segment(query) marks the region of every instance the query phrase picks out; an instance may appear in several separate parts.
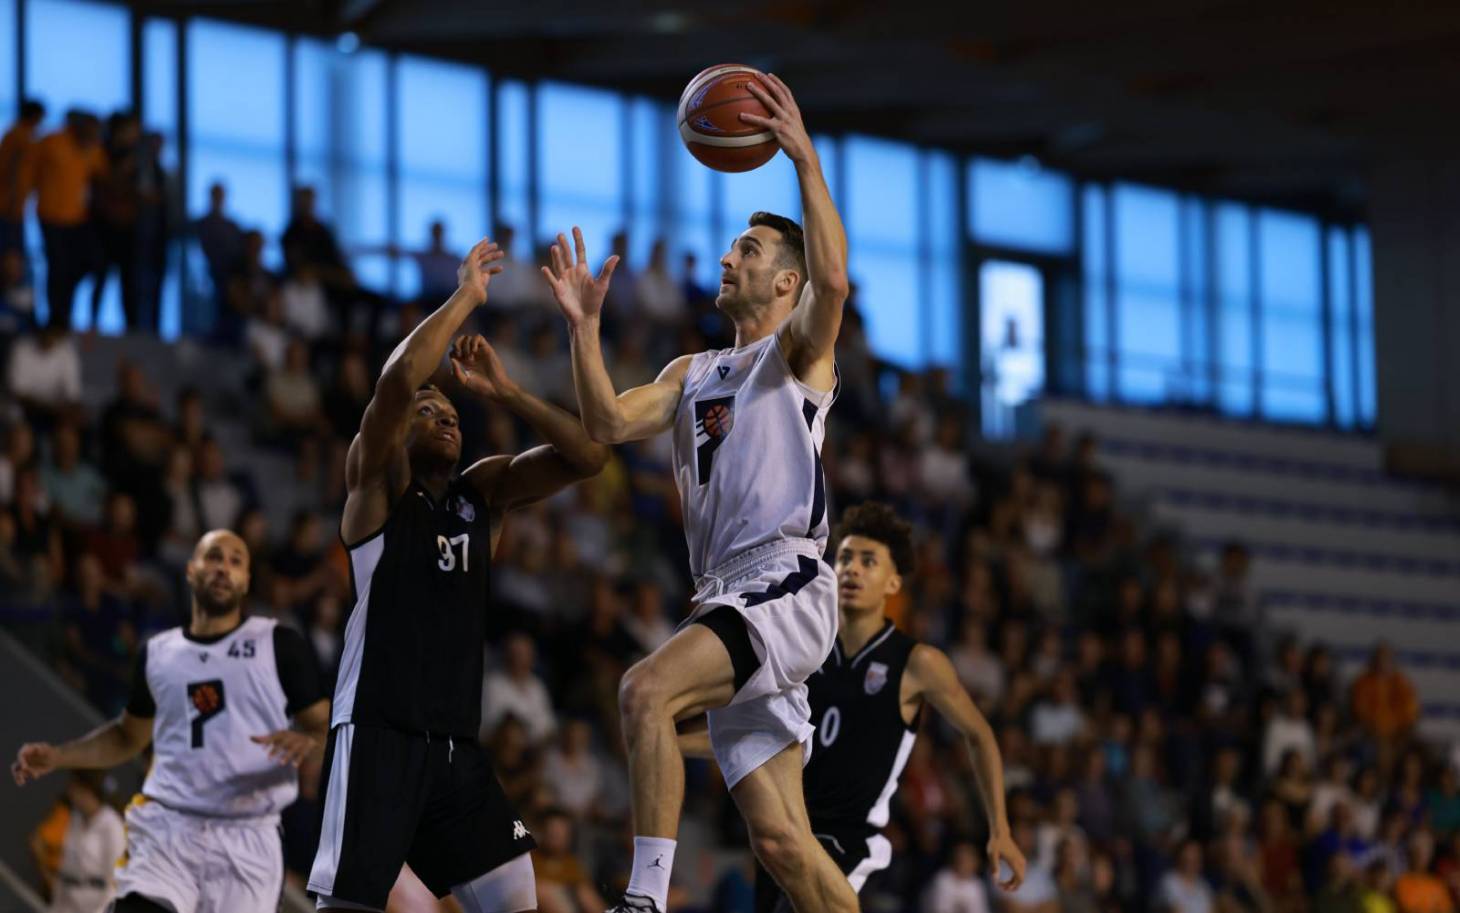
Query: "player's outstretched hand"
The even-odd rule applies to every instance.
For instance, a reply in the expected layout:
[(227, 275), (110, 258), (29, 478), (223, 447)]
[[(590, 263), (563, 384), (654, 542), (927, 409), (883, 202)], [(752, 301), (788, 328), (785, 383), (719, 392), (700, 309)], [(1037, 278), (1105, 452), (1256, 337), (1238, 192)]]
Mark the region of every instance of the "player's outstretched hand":
[(506, 256), (506, 252), (490, 239), (484, 238), (470, 250), (458, 268), (458, 283), (461, 290), (471, 293), (479, 304), (485, 303), (487, 296), (487, 290), (491, 277), (501, 272), (503, 268), (498, 262)]
[(12, 775), (17, 786), (22, 786), (37, 779), (54, 770), (59, 762), (59, 753), (56, 747), (48, 743), (27, 743), (20, 748), (11, 767)]
[(745, 123), (771, 131), (780, 147), (791, 161), (798, 164), (809, 160), (815, 150), (796, 102), (788, 86), (774, 74), (767, 74), (762, 81), (753, 80), (747, 83), (747, 89), (766, 107), (770, 117), (741, 112), (740, 119)]
[(510, 396), (516, 388), (495, 350), (480, 334), (460, 336), (454, 341), (450, 354), (451, 369), (456, 382), (469, 391), (492, 400), (500, 400)]
[(1008, 832), (994, 834), (989, 840), (986, 853), (989, 863), (989, 870), (997, 881), (1001, 876), (1000, 860), (1007, 862), (1011, 875), (1006, 879), (998, 881), (1000, 888), (1008, 892), (1016, 891), (1024, 880), (1027, 864), (1026, 860), (1021, 850)]
[(296, 767), (322, 748), (318, 739), (304, 732), (285, 729), (265, 735), (258, 735), (249, 737), (254, 743), (267, 746), (269, 757), (282, 765), (286, 764)]
[(581, 230), (576, 225), (572, 230), (575, 248), (570, 250), (566, 237), (560, 233), (550, 251), (551, 266), (542, 266), (542, 271), (566, 319), (573, 326), (600, 314), (613, 272), (619, 261), (618, 255), (611, 255), (604, 263), (597, 277), (593, 276), (587, 264), (586, 251)]

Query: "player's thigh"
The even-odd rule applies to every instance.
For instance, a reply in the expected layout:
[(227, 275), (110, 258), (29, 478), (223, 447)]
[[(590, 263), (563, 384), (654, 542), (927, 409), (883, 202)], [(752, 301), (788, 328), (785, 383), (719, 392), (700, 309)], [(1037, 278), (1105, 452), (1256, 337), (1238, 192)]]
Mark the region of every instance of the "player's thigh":
[(284, 881), (284, 870), (281, 838), (277, 827), (244, 827), (216, 828), (207, 836), (211, 843), (208, 849), (221, 874), (206, 879), (200, 886), (204, 909), (242, 913), (274, 913), (279, 907)]
[(692, 623), (684, 627), (652, 653), (637, 663), (626, 673), (621, 690), (621, 702), (632, 708), (642, 705), (664, 705), (675, 719), (684, 719), (727, 704), (734, 698), (737, 676), (731, 653), (722, 636), (704, 624)]
[(524, 913), (538, 908), (535, 874), (530, 855), (525, 852), (470, 882), (452, 887), (452, 895), (465, 913)]
[(425, 885), (438, 897), (447, 895), (453, 888), (473, 882), (528, 853), (537, 846), (520, 813), (513, 807), (500, 786), (487, 751), (474, 740), (456, 743), (446, 764), (432, 769), (432, 790), (407, 856), (407, 863)]
[(752, 840), (769, 839), (778, 842), (812, 840), (811, 831), (806, 809), (802, 784), (803, 746), (799, 743), (792, 743), (745, 775), (731, 789), (731, 794), (750, 832)]
[(117, 896), (121, 898), (135, 897), (134, 905), (149, 900), (164, 908), (186, 911), (194, 909), (199, 901), (199, 879), (196, 873), (202, 861), (195, 843), (193, 830), (183, 816), (150, 801), (143, 800), (128, 809), (125, 818), (127, 833), (126, 852), (114, 875)]

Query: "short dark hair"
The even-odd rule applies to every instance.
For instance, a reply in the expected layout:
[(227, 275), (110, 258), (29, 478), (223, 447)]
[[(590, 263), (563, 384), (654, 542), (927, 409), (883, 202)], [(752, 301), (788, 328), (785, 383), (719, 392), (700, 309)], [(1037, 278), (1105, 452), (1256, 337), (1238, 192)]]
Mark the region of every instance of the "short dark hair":
[(807, 281), (808, 277), (804, 232), (801, 225), (788, 217), (765, 211), (756, 211), (749, 218), (748, 223), (750, 227), (766, 226), (777, 231), (781, 234), (781, 245), (777, 263), (781, 268), (792, 269), (797, 272), (803, 284)]
[(882, 502), (869, 501), (844, 510), (835, 538), (839, 542), (849, 536), (860, 536), (883, 544), (889, 551), (898, 574), (908, 575), (913, 572), (915, 563), (913, 554), (911, 525), (897, 515), (893, 508)]
[(20, 115), (21, 119), (38, 121), (44, 119), (46, 112), (46, 107), (44, 103), (37, 99), (27, 99), (20, 105)]

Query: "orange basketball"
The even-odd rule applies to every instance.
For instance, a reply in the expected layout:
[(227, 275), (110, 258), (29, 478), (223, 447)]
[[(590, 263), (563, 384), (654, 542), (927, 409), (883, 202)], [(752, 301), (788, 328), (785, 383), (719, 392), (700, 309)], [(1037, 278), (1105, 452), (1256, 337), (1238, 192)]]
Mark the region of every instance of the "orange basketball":
[(677, 118), (680, 135), (690, 153), (703, 164), (721, 172), (742, 172), (752, 170), (764, 164), (774, 156), (778, 148), (772, 133), (739, 120), (740, 113), (770, 116), (763, 104), (748, 91), (749, 82), (763, 79), (763, 74), (751, 67), (735, 64), (721, 64), (703, 70), (688, 83), (680, 99)]

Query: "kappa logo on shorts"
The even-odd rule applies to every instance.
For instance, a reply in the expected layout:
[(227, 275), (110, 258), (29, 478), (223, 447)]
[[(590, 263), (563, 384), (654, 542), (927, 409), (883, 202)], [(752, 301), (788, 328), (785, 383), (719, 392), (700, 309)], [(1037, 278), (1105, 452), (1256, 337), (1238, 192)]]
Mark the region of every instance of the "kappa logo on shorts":
[(520, 840), (526, 838), (530, 833), (523, 822), (520, 819), (513, 822), (513, 831), (512, 836), (514, 840)]
[(869, 664), (864, 683), (864, 687), (866, 695), (874, 695), (880, 692), (888, 681), (888, 667), (885, 663), (873, 662)]

